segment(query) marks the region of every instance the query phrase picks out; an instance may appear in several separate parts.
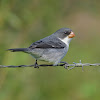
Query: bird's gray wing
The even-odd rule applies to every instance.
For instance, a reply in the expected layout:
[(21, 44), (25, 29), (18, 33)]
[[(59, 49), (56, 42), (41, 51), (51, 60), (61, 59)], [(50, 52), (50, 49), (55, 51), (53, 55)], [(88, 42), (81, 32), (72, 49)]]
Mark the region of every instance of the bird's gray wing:
[(65, 47), (66, 46), (65, 43), (64, 43), (59, 39), (55, 37), (50, 36), (45, 38), (44, 38), (38, 41), (33, 43), (29, 48), (31, 49), (38, 48), (44, 49), (47, 48), (56, 48), (60, 49)]

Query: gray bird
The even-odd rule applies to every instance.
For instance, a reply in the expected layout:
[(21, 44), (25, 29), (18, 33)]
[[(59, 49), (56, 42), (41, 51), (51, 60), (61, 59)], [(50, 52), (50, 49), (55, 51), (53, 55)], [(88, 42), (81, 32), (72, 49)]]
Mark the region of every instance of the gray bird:
[(33, 43), (27, 48), (21, 48), (7, 49), (10, 50), (12, 52), (24, 52), (29, 54), (33, 56), (36, 60), (35, 64), (35, 68), (37, 68), (38, 67), (37, 60), (39, 60), (51, 62), (54, 64), (52, 65), (58, 65), (56, 64), (60, 63), (61, 59), (65, 56), (68, 51), (69, 47), (69, 44), (72, 39), (75, 35), (72, 31), (71, 29), (67, 28), (62, 28), (56, 31), (56, 32), (51, 35), (39, 40), (40, 41), (37, 41)]

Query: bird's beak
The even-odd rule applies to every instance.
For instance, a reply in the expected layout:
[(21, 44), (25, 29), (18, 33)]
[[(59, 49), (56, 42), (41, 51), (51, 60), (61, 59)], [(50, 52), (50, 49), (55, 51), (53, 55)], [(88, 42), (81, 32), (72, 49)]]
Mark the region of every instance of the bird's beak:
[(70, 38), (76, 37), (75, 36), (74, 32), (72, 32), (67, 36)]

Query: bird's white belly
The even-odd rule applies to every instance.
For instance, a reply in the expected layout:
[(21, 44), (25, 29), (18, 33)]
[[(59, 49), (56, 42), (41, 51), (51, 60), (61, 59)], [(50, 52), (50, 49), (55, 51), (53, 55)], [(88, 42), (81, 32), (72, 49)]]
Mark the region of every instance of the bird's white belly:
[(44, 51), (42, 56), (37, 59), (42, 60), (52, 62), (55, 64), (53, 65), (58, 65), (56, 64), (60, 63), (61, 59), (65, 56), (68, 50), (68, 47), (64, 47), (66, 48), (55, 50), (57, 49), (52, 49), (46, 50)]
[(56, 47), (56, 49), (52, 48), (46, 49), (33, 49), (33, 52), (32, 50), (31, 54), (35, 59), (39, 60), (46, 61), (54, 63), (54, 65), (57, 65), (59, 62), (60, 64), (60, 62), (64, 56), (65, 56), (68, 51), (69, 45), (66, 45), (66, 47), (61, 49), (57, 49)]

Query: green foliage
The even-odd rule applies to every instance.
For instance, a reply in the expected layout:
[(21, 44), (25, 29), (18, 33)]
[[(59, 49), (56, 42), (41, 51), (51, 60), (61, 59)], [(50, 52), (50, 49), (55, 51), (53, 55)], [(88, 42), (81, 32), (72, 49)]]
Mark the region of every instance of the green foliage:
[[(79, 0), (1, 0), (0, 3), (0, 60), (0, 64), (7, 65), (15, 65), (32, 64), (36, 61), (32, 57), (27, 54), (21, 53), (13, 53), (6, 51), (6, 49), (13, 48), (28, 47), (32, 43), (39, 39), (49, 35), (54, 32), (59, 28), (66, 27), (71, 28), (75, 32), (76, 36), (71, 42), (69, 50), (67, 54), (62, 61), (67, 61), (68, 63), (77, 62), (81, 59), (83, 63), (100, 63), (100, 43), (99, 39), (100, 35), (99, 29), (100, 30), (100, 1), (98, 0), (93, 1), (89, 0), (83, 0), (85, 1)], [(95, 67), (90, 67), (84, 68), (85, 72), (82, 72), (82, 68), (76, 68), (70, 71), (60, 67), (48, 67), (44, 68), (37, 69), (31, 68), (8, 68), (0, 70), (0, 100), (95, 100), (99, 100), (100, 96), (99, 94), (100, 88), (99, 90), (100, 84), (100, 77), (99, 68)], [(44, 62), (38, 62), (41, 63), (46, 63)]]

